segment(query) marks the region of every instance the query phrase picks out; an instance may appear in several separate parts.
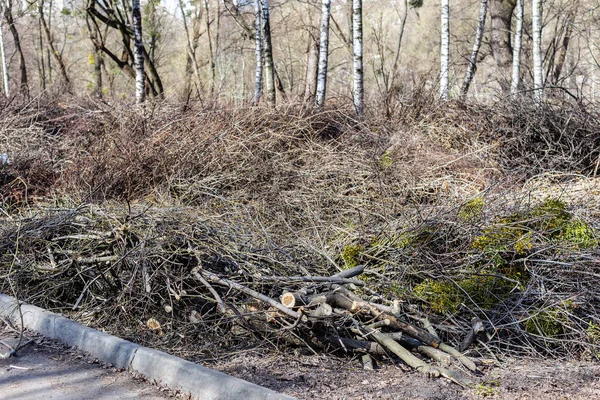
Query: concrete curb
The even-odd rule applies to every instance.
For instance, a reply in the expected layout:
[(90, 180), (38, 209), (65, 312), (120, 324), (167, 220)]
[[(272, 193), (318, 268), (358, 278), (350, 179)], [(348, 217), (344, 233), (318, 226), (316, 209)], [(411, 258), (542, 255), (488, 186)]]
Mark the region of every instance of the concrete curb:
[[(193, 399), (204, 400), (293, 400), (293, 398), (271, 390), (156, 350), (144, 347), (85, 326), (35, 306), (22, 304), (23, 323), (24, 327), (49, 338), (56, 339), (67, 345), (76, 347), (106, 363), (110, 363), (116, 367), (141, 374), (150, 381), (155, 381), (170, 388), (190, 394)], [(0, 315), (20, 325), (20, 319), (16, 300), (12, 297), (0, 294)]]

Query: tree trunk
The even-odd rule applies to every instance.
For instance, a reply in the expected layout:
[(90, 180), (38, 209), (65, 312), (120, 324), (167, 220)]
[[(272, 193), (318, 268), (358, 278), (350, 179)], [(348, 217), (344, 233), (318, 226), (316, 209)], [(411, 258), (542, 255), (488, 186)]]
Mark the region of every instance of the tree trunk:
[(318, 107), (322, 107), (325, 102), (327, 77), (328, 61), (329, 33), (330, 10), (331, 0), (323, 0), (322, 5), (322, 17), (320, 35), (319, 61), (317, 86), (316, 103)]
[(209, 85), (210, 89), (211, 96), (214, 92), (214, 88), (216, 79), (215, 56), (213, 46), (210, 18), (209, 7), (208, 0), (204, 0), (205, 15), (205, 19), (208, 39), (209, 51), (209, 64), (211, 80)]
[(479, 20), (475, 40), (469, 62), (461, 90), (461, 96), (463, 100), (465, 100), (476, 70), (477, 57), (480, 49), (485, 29), (486, 17), (487, 14), (488, 0), (481, 0)]
[(521, 55), (522, 44), (523, 28), (523, 19), (524, 9), (523, 0), (517, 0), (515, 15), (516, 21), (516, 28), (513, 52), (512, 72), (511, 89), (511, 94), (514, 100), (519, 91), (520, 81)]
[(144, 50), (142, 36), (142, 21), (140, 7), (140, 0), (132, 0), (132, 21), (134, 40), (134, 62), (136, 81), (135, 85), (136, 89), (136, 103), (143, 103), (145, 100), (145, 83), (146, 79), (144, 67)]
[(576, 10), (573, 10), (566, 19), (565, 24), (565, 32), (563, 37), (562, 44), (555, 65), (553, 73), (553, 84), (558, 84), (566, 58), (571, 37), (572, 34)]
[(362, 0), (352, 0), (353, 12), (353, 22), (352, 26), (353, 38), (353, 58), (354, 92), (354, 108), (357, 115), (362, 116), (364, 113), (364, 80), (363, 57), (363, 35), (362, 12)]
[(449, 0), (441, 0), (441, 34), (440, 57), (440, 98), (444, 100), (448, 99), (449, 91), (449, 52), (450, 38), (449, 15)]
[(21, 45), (19, 34), (16, 28), (13, 17), (12, 12), (12, 1), (9, 0), (5, 5), (4, 12), (4, 16), (7, 23), (10, 31), (13, 38), (14, 45), (18, 56), (19, 61), (20, 77), (20, 90), (24, 96), (29, 97), (29, 91), (27, 70), (24, 56)]
[(255, 88), (253, 100), (253, 105), (258, 105), (261, 96), (262, 90), (263, 61), (261, 25), (261, 0), (255, 0), (254, 6), (255, 8), (255, 60), (256, 64), (255, 71)]
[(532, 25), (533, 47), (533, 63), (534, 85), (534, 100), (539, 104), (543, 99), (543, 67), (542, 40), (542, 16), (543, 12), (542, 5), (542, 0), (532, 0)]
[(305, 76), (305, 84), (303, 98), (305, 102), (315, 101), (318, 71), (319, 53), (319, 31), (316, 25), (316, 21), (313, 4), (307, 1), (307, 13), (309, 16), (309, 26), (307, 27), (308, 37), (307, 48), (306, 50), (307, 54)]
[[(2, 65), (2, 74), (3, 80), (2, 78), (4, 92), (7, 98), (10, 94), (7, 65), (4, 40), (2, 19), (0, 17), (0, 53)], [(0, 15), (2, 14), (0, 11)]]
[(269, 10), (268, 0), (262, 0), (262, 29), (265, 64), (265, 72), (267, 96), (267, 101), (271, 106), (275, 106), (276, 102), (276, 97), (275, 76), (271, 36)]
[(39, 48), (38, 59), (39, 59), (38, 64), (38, 72), (40, 84), (42, 91), (46, 90), (47, 75), (46, 74), (46, 60), (45, 55), (47, 50), (44, 45), (43, 32), (41, 21), (40, 22), (38, 18), (38, 32), (39, 38), (38, 36), (39, 45), (38, 50)]
[(44, 14), (44, 0), (39, 0), (39, 17), (43, 30), (47, 45), (56, 64), (58, 68), (60, 76), (67, 91), (70, 91), (71, 82), (67, 73), (66, 66), (62, 57), (61, 53), (55, 48), (50, 29), (46, 21)]
[(518, 0), (489, 0), (491, 21), (490, 40), (491, 51), (498, 69), (498, 81), (504, 94), (508, 94), (510, 90), (510, 73), (512, 61), (511, 32), (512, 14)]

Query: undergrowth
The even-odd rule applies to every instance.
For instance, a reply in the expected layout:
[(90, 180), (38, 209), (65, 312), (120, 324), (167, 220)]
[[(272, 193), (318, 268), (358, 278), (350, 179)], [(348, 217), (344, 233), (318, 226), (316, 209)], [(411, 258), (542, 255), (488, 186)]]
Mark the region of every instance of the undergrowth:
[[(363, 278), (373, 300), (387, 304), (400, 299), (408, 311), (433, 315), (433, 327), (450, 343), (460, 343), (474, 315), (486, 322), (487, 349), (516, 355), (597, 356), (600, 342), (596, 284), (600, 214), (594, 213), (597, 197), (582, 195), (575, 199), (549, 191), (549, 184), (523, 187), (539, 173), (553, 171), (552, 187), (569, 188), (568, 174), (592, 173), (597, 159), (599, 120), (592, 111), (567, 107), (537, 109), (529, 105), (498, 104), (494, 107), (446, 104), (391, 120), (373, 114), (358, 122), (347, 109), (314, 110), (292, 104), (275, 110), (258, 108), (218, 109), (150, 104), (143, 110), (89, 103), (62, 107), (50, 104), (34, 108), (5, 107), (0, 123), (0, 153), (7, 152), (12, 162), (0, 167), (2, 226), (0, 233), (0, 275), (7, 272), (8, 260), (19, 259), (19, 269), (9, 278), (18, 284), (23, 300), (66, 313), (92, 325), (105, 327), (133, 340), (204, 357), (250, 345), (275, 347), (296, 342), (282, 329), (278, 334), (238, 331), (230, 318), (218, 317), (212, 297), (188, 275), (198, 264), (230, 276), (275, 298), (294, 285), (261, 282), (262, 275), (329, 275), (360, 264), (368, 268)], [(240, 313), (258, 312), (245, 304)], [(556, 134), (572, 127), (573, 136)], [(212, 340), (198, 344), (199, 333)]]

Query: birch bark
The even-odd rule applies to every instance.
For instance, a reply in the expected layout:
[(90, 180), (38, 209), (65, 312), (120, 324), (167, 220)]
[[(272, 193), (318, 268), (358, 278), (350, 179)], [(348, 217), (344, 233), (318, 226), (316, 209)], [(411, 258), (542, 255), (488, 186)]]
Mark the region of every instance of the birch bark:
[(518, 93), (520, 84), (521, 53), (522, 45), (523, 28), (524, 0), (517, 0), (516, 9), (515, 8), (516, 29), (513, 50), (512, 76), (511, 83), (511, 96), (515, 99)]
[(253, 105), (257, 105), (260, 99), (262, 88), (263, 63), (262, 54), (262, 45), (261, 22), (261, 0), (255, 0), (254, 4), (255, 10), (255, 60), (256, 64), (255, 73), (255, 89), (253, 101)]
[(265, 63), (266, 93), (267, 101), (271, 106), (275, 106), (276, 102), (275, 74), (274, 67), (270, 26), (269, 5), (268, 0), (262, 0), (262, 29)]
[(322, 107), (325, 102), (327, 79), (328, 60), (329, 42), (329, 32), (330, 12), (331, 0), (322, 0), (322, 18), (320, 32), (319, 59), (316, 98), (316, 103), (318, 107)]
[(9, 83), (8, 78), (8, 72), (7, 68), (5, 48), (3, 32), (3, 26), (1, 17), (2, 13), (2, 9), (0, 7), (0, 55), (2, 59), (2, 68), (3, 86), (4, 92), (7, 97), (10, 95)]
[(466, 72), (461, 90), (461, 96), (463, 100), (466, 98), (467, 94), (475, 73), (478, 54), (480, 49), (485, 29), (486, 17), (487, 16), (488, 0), (481, 0), (479, 20), (475, 40)]
[(357, 115), (362, 116), (364, 113), (364, 81), (363, 58), (363, 35), (362, 12), (362, 0), (352, 0), (353, 20), (352, 28), (353, 38), (353, 44), (354, 88), (354, 108)]
[(441, 34), (440, 57), (440, 98), (444, 100), (448, 99), (449, 87), (449, 42), (450, 36), (449, 29), (449, 0), (441, 0)]
[(132, 0), (132, 20), (134, 39), (134, 63), (135, 71), (136, 103), (143, 103), (145, 100), (145, 81), (146, 79), (144, 67), (144, 51), (142, 35), (142, 22), (140, 6), (140, 0)]
[(543, 11), (542, 6), (542, 0), (532, 0), (532, 25), (533, 47), (533, 63), (534, 85), (534, 100), (539, 104), (543, 99), (543, 73), (542, 38), (542, 15)]

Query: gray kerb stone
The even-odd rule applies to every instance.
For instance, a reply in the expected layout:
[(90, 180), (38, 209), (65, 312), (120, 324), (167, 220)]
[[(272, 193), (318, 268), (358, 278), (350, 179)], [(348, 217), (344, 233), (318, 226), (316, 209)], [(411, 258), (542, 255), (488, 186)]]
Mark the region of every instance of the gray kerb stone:
[[(141, 374), (149, 380), (159, 382), (163, 385), (190, 394), (192, 398), (206, 400), (284, 400), (293, 398), (271, 390), (156, 350), (144, 347), (97, 330), (85, 326), (61, 316), (32, 305), (22, 304), (21, 308), (24, 327), (49, 338), (56, 339), (67, 345), (75, 347), (106, 363), (110, 363), (116, 367)], [(19, 325), (21, 321), (16, 300), (12, 297), (0, 294), (0, 315)]]

